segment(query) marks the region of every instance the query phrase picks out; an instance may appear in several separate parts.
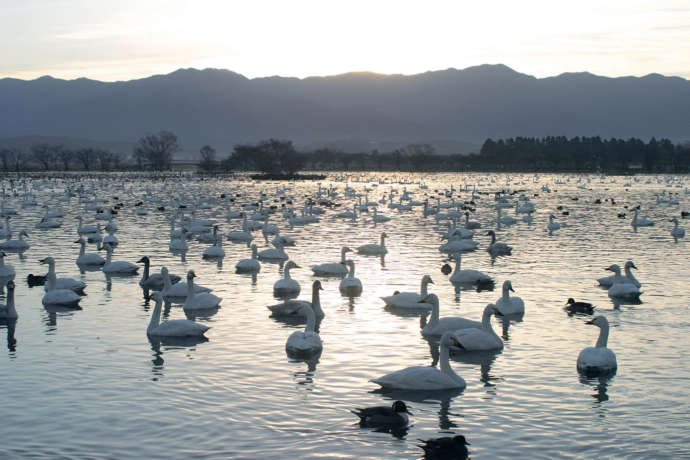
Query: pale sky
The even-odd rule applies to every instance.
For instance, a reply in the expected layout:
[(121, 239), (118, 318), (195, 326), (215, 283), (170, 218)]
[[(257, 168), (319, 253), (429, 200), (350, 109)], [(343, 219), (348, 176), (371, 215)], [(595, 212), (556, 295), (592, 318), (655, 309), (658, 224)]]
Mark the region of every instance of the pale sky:
[(690, 0), (579, 0), (465, 1), (287, 0), (0, 0), (0, 77), (31, 79), (44, 75), (69, 79), (84, 77), (107, 81), (126, 80), (174, 71), (179, 68), (225, 68), (249, 77), (330, 75), (353, 71), (412, 74), (433, 70), (503, 63), (522, 73), (543, 77), (568, 72), (586, 71), (605, 76), (645, 75), (653, 72), (690, 78)]

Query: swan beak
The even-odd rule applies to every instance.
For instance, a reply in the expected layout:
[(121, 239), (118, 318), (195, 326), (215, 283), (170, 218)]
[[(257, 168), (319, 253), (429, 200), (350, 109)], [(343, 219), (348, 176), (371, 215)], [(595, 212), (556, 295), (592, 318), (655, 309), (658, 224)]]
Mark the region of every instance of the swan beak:
[(509, 289), (511, 292), (515, 292), (513, 288), (511, 287), (513, 286), (509, 287)]
[(137, 263), (145, 263), (145, 260), (142, 258), (138, 260)]
[(587, 321), (583, 324), (591, 325), (594, 325), (594, 320), (589, 320), (591, 321)]
[(459, 342), (455, 337), (451, 337), (453, 344), (454, 345), (457, 347), (461, 347), (460, 343)]
[(74, 243), (79, 244), (80, 244), (80, 241), (74, 241)]
[(46, 263), (46, 259), (41, 259), (38, 261), (42, 264), (45, 264)]
[(295, 268), (301, 268), (299, 265), (295, 264), (294, 267)]
[(637, 269), (637, 267), (633, 264), (631, 264), (631, 267), (635, 269)]

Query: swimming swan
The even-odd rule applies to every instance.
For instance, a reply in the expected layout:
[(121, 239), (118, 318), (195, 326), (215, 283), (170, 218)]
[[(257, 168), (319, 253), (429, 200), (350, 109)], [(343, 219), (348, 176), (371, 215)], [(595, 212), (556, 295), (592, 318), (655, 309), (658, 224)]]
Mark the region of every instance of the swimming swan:
[(479, 271), (471, 269), (461, 269), (461, 253), (455, 253), (456, 262), (454, 271), (450, 278), (451, 283), (465, 284), (488, 283), (492, 281), (491, 277)]
[(117, 261), (113, 262), (112, 259), (113, 248), (109, 245), (103, 245), (107, 252), (106, 262), (103, 266), (102, 271), (106, 273), (113, 274), (136, 274), (139, 268), (137, 265), (126, 261)]
[(296, 263), (290, 260), (288, 261), (283, 270), (284, 274), (284, 277), (276, 282), (273, 287), (274, 296), (278, 297), (285, 296), (298, 296), (301, 288), (298, 282), (290, 277), (290, 270), (293, 268), (301, 268)]
[(498, 299), (495, 305), (497, 310), (503, 315), (512, 315), (523, 314), (525, 311), (524, 302), (520, 297), (510, 296), (509, 291), (514, 291), (511, 280), (507, 280), (503, 282), (502, 293), (502, 297)]
[(466, 328), (480, 328), (483, 323), (460, 317), (449, 317), (439, 318), (440, 310), (438, 297), (434, 294), (431, 294), (420, 300), (420, 303), (426, 303), (431, 304), (432, 308), (431, 317), (430, 321), (423, 327), (421, 332), (423, 336), (440, 336), (447, 332), (452, 332)]
[[(153, 290), (160, 291), (164, 288), (164, 280), (162, 274), (156, 274), (150, 275), (150, 260), (148, 256), (144, 256), (136, 262), (144, 264), (144, 272), (139, 284), (141, 287)], [(171, 283), (173, 284), (178, 282), (181, 280), (181, 276), (168, 274)]]
[[(161, 275), (164, 283), (164, 287), (161, 294), (166, 298), (186, 299), (188, 290), (186, 282), (178, 282), (173, 285), (171, 281), (167, 267), (163, 266), (161, 269)], [(194, 289), (195, 293), (203, 293), (212, 291), (212, 289), (195, 284), (194, 285)]]
[(80, 250), (79, 255), (76, 260), (76, 264), (80, 265), (98, 266), (106, 264), (106, 260), (98, 254), (94, 253), (85, 253), (85, 248), (86, 244), (85, 239), (81, 238), (74, 243), (80, 244)]
[(613, 264), (605, 270), (613, 271), (615, 274), (613, 283), (608, 290), (609, 297), (614, 298), (632, 300), (638, 299), (641, 294), (641, 292), (639, 288), (633, 284), (626, 281), (621, 275), (621, 271), (619, 265)]
[(496, 235), (493, 230), (489, 230), (486, 234), (491, 236), (491, 242), (487, 248), (487, 250), (492, 256), (505, 255), (511, 255), (512, 247), (502, 242), (496, 242)]
[(428, 284), (435, 284), (429, 275), (424, 275), (421, 281), (421, 286), (420, 293), (410, 292), (399, 292), (391, 296), (381, 297), (387, 306), (397, 308), (419, 310), (430, 310), (433, 306), (427, 303), (421, 302), (428, 294)]
[[(624, 268), (625, 276), (618, 282), (628, 283), (632, 284), (639, 288), (641, 287), (641, 284), (631, 272), (631, 268), (638, 269), (632, 261), (626, 261)], [(612, 276), (602, 277), (597, 280), (600, 286), (610, 288), (613, 284), (615, 279), (615, 275), (610, 275)]]
[(5, 253), (0, 251), (0, 277), (4, 278), (7, 277), (14, 277), (15, 275), (15, 270), (13, 266), (9, 264), (5, 264), (5, 258), (6, 254)]
[(65, 277), (61, 278), (56, 278), (55, 261), (52, 257), (47, 257), (39, 261), (42, 264), (47, 264), (49, 268), (47, 275), (47, 282), (44, 287), (46, 293), (49, 289), (49, 285), (51, 281), (54, 289), (68, 289), (74, 291), (79, 294), (85, 289), (86, 285), (84, 282), (76, 280), (72, 278)]
[(387, 234), (383, 232), (380, 237), (380, 244), (368, 244), (362, 245), (357, 248), (357, 253), (364, 255), (383, 255), (387, 254), (387, 249), (385, 246), (385, 241)]
[(304, 331), (294, 331), (289, 337), (286, 343), (286, 352), (290, 355), (298, 355), (296, 356), (316, 354), (322, 350), (323, 346), (319, 334), (315, 332), (316, 318), (314, 311), (307, 306), (301, 306), (298, 310), (299, 314), (307, 317), (307, 324)]
[(466, 328), (454, 332), (454, 337), (456, 341), (455, 346), (466, 351), (481, 351), (498, 350), (503, 349), (504, 345), (503, 341), (494, 331), (491, 324), (491, 317), (494, 313), (500, 315), (494, 304), (488, 304), (483, 311), (481, 328)]
[(600, 333), (597, 341), (594, 347), (588, 347), (582, 350), (579, 355), (577, 361), (577, 370), (584, 373), (603, 373), (612, 372), (617, 369), (617, 362), (615, 353), (607, 347), (609, 331), (609, 323), (605, 316), (598, 316), (584, 324), (594, 325), (600, 328)]
[(187, 274), (187, 296), (183, 306), (183, 310), (195, 310), (212, 309), (217, 308), (222, 300), (221, 298), (208, 292), (202, 293), (195, 293), (194, 284), (193, 280), (196, 276), (193, 270), (189, 270)]
[(251, 258), (245, 259), (240, 260), (236, 265), (236, 273), (247, 273), (254, 272), (258, 273), (261, 269), (261, 263), (257, 260), (258, 254), (258, 250), (256, 244), (251, 245), (252, 254)]
[(170, 320), (160, 323), (160, 319), (163, 301), (163, 295), (159, 292), (153, 292), (152, 297), (156, 302), (147, 331), (147, 336), (162, 337), (181, 337), (202, 336), (210, 327), (186, 319)]
[(341, 249), (341, 261), (338, 263), (326, 263), (318, 265), (312, 266), (311, 268), (315, 276), (344, 276), (348, 273), (348, 269), (345, 264), (346, 260), (345, 256), (347, 252), (352, 252), (352, 249), (344, 245)]
[(342, 279), (339, 285), (339, 289), (342, 295), (350, 297), (356, 297), (361, 295), (363, 287), (361, 281), (355, 277), (355, 264), (353, 260), (347, 260), (346, 264), (349, 268), (348, 275)]

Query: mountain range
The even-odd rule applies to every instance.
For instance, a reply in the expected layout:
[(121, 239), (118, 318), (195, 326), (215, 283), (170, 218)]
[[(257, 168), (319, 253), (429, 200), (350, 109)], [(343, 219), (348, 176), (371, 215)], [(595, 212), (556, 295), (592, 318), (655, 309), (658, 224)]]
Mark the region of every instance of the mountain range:
[(441, 153), (466, 153), (477, 150), (486, 138), (547, 135), (657, 138), (665, 137), (677, 142), (690, 139), (690, 80), (653, 74), (642, 77), (609, 78), (586, 73), (568, 73), (542, 79), (517, 72), (504, 65), (482, 65), (461, 70), (451, 69), (408, 76), (358, 73), (300, 79), (283, 77), (247, 78), (231, 71), (215, 69), (181, 69), (169, 74), (128, 81), (102, 82), (88, 79), (62, 80), (46, 76), (34, 80), (0, 79), (0, 145), (41, 136), (82, 139), (106, 145), (132, 146), (141, 135), (166, 129), (177, 134), (182, 148), (191, 155), (207, 143), (224, 156), (237, 144), (271, 138), (292, 139), (297, 146), (307, 149), (329, 146), (347, 151), (389, 150), (412, 143), (430, 143)]

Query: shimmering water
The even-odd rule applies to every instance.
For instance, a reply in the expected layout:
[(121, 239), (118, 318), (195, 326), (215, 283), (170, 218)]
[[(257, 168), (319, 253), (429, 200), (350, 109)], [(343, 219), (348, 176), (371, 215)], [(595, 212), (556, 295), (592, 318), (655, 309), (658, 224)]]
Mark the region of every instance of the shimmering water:
[[(190, 208), (204, 197), (212, 198), (210, 209), (197, 209), (197, 217), (216, 219), (223, 233), (239, 228), (240, 220), (226, 221), (222, 194), (239, 195), (237, 203), (255, 202), (264, 191), (267, 207), (292, 200), (296, 208), (318, 191), (318, 183), (254, 183), (244, 180), (185, 180), (117, 182), (111, 178), (69, 182), (78, 195), (64, 203), (64, 180), (33, 180), (26, 183), (39, 203), (68, 212), (60, 229), (37, 231), (33, 227), (43, 213), (40, 206), (23, 208), (23, 184), (5, 182), (5, 205), (19, 211), (11, 222), (13, 230), (29, 228), (31, 248), (23, 255), (9, 254), (6, 261), (16, 267), (18, 323), (0, 358), (1, 458), (421, 458), (417, 440), (463, 433), (470, 442), (472, 458), (678, 458), (690, 456), (688, 333), (689, 250), (686, 240), (673, 241), (667, 219), (688, 209), (687, 177), (617, 177), (540, 175), (446, 175), (351, 176), (349, 186), (377, 201), (393, 191), (396, 203), (406, 188), (419, 201), (454, 186), (453, 199), (470, 200), (471, 191), (524, 190), (538, 208), (532, 224), (522, 222), (497, 229), (498, 239), (513, 246), (513, 255), (490, 261), (485, 230), (496, 227), (494, 194), (479, 195), (473, 217), (484, 225), (475, 237), (480, 250), (463, 255), (463, 267), (482, 270), (497, 281), (496, 291), (456, 290), (441, 271), (440, 227), (432, 216), (423, 218), (421, 206), (405, 213), (379, 206), (392, 221), (374, 226), (366, 213), (355, 223), (331, 218), (351, 206), (353, 198), (345, 196), (345, 175), (320, 183), (338, 189), (340, 209), (327, 211), (319, 223), (290, 229), (278, 214), (270, 219), (298, 244), (286, 251), (302, 268), (291, 271), (302, 287), (301, 298), (310, 298), (311, 265), (338, 260), (341, 246), (378, 242), (382, 230), (388, 234), (386, 259), (353, 255), (364, 290), (360, 298), (343, 298), (338, 291), (339, 279), (323, 279), (322, 305), (327, 315), (320, 325), (324, 353), (314, 362), (293, 361), (285, 355), (285, 340), (297, 328), (269, 318), (266, 306), (276, 303), (271, 288), (281, 275), (279, 265), (264, 263), (258, 278), (233, 273), (235, 262), (251, 255), (245, 245), (223, 244), (227, 255), (221, 263), (203, 261), (200, 254), (209, 244), (193, 242), (184, 258), (168, 251), (171, 196)], [(197, 320), (211, 326), (207, 342), (183, 345), (150, 343), (145, 332), (153, 304), (145, 299), (135, 277), (106, 279), (102, 271), (80, 273), (76, 264), (76, 216), (92, 220), (95, 212), (85, 210), (84, 199), (105, 198), (111, 206), (116, 195), (125, 205), (116, 218), (119, 243), (114, 259), (134, 261), (147, 254), (156, 273), (163, 264), (178, 275), (194, 268), (199, 282), (224, 299), (218, 313)], [(379, 298), (396, 290), (417, 291), (422, 275), (430, 273), (435, 283), (429, 289), (440, 297), (442, 316), (459, 315), (479, 320), (484, 306), (500, 297), (500, 283), (509, 278), (527, 309), (522, 322), (503, 323), (493, 318), (494, 329), (505, 339), (505, 349), (497, 355), (454, 355), (451, 365), (468, 383), (462, 394), (379, 395), (370, 379), (407, 366), (432, 364), (434, 348), (419, 335), (420, 317), (395, 315), (385, 310)], [(617, 353), (619, 370), (612, 379), (587, 379), (579, 376), (574, 365), (580, 350), (595, 343), (599, 329), (585, 325), (586, 316), (568, 316), (562, 308), (568, 297), (594, 303), (611, 324), (609, 347)], [(72, 276), (89, 284), (79, 311), (57, 311), (42, 307), (43, 287), (27, 288), (26, 274), (46, 273), (37, 260), (50, 255), (56, 258), (58, 276)], [(615, 306), (595, 281), (609, 264), (635, 260), (643, 287), (642, 304)], [(408, 431), (394, 434), (359, 428), (350, 408), (390, 403), (401, 396), (414, 413)], [(627, 206), (638, 205), (658, 225), (633, 231)], [(657, 204), (655, 192), (677, 193), (681, 205)], [(545, 227), (550, 212), (565, 226), (550, 236)], [(150, 214), (135, 216), (135, 203), (142, 200)], [(173, 305), (167, 318), (185, 318), (181, 308)], [(265, 247), (260, 231), (254, 234), (261, 250)], [(11, 335), (3, 322), (0, 337)]]

